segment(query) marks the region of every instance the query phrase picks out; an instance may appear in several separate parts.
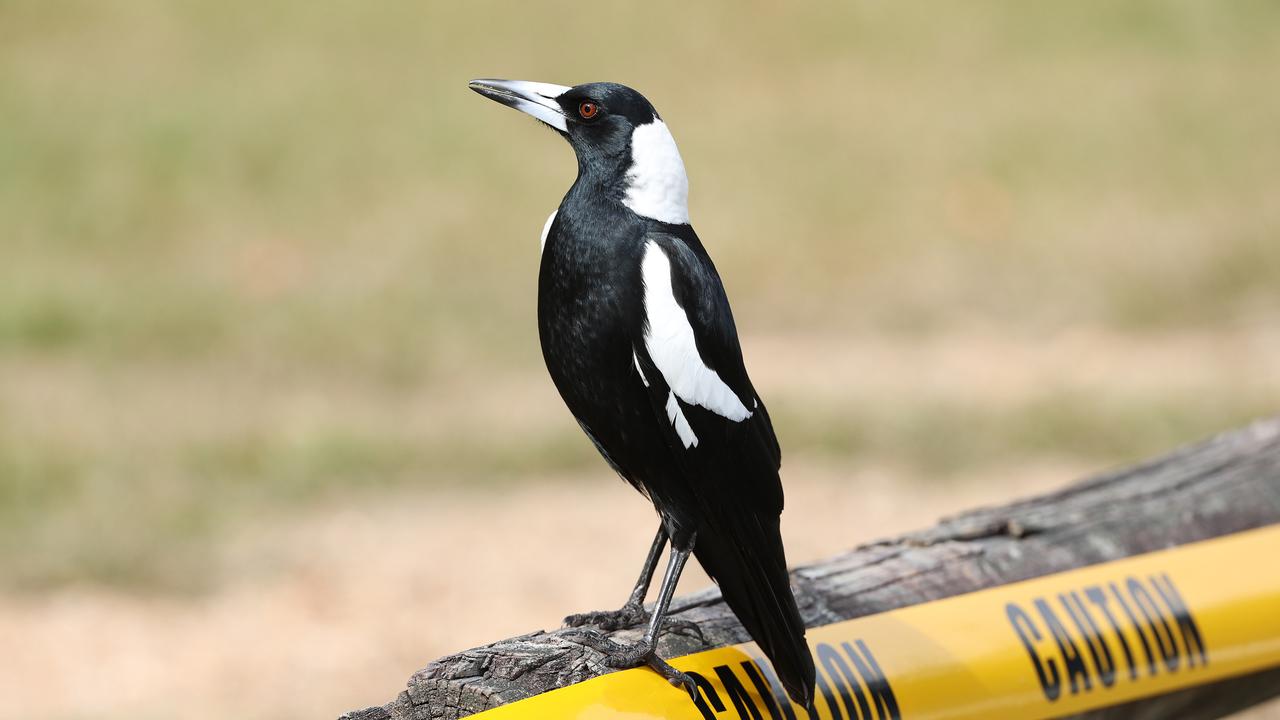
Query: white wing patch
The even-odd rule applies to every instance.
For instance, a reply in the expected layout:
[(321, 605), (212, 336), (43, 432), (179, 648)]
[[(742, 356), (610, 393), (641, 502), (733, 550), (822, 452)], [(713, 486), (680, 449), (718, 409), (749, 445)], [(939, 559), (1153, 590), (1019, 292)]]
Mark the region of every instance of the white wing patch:
[(668, 417), (687, 447), (696, 444), (696, 439), (675, 399), (702, 407), (735, 422), (740, 422), (753, 415), (716, 371), (706, 366), (698, 352), (693, 331), (687, 315), (677, 302), (673, 292), (670, 261), (659, 246), (651, 241), (646, 246), (642, 266), (645, 311), (648, 325), (644, 338), (646, 350), (672, 391), (666, 406)]
[(540, 250), (545, 249), (546, 241), (553, 222), (557, 215), (558, 209), (552, 212), (547, 219), (541, 232), (540, 241)]
[(669, 392), (668, 399), (665, 407), (669, 421), (673, 426), (686, 449), (698, 446), (698, 440), (681, 409), (674, 392)]
[(688, 181), (683, 162), (673, 137), (665, 124), (655, 117), (652, 122), (638, 126), (633, 131), (631, 141), (632, 163), (625, 176), (627, 187), (623, 201), (626, 206), (639, 215), (671, 224), (688, 224)]

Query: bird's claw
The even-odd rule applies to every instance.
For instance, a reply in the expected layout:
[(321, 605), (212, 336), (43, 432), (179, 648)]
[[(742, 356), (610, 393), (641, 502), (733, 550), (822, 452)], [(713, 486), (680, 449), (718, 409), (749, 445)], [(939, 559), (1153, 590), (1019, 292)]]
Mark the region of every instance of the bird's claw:
[(664, 625), (661, 631), (664, 634), (674, 634), (686, 637), (696, 637), (701, 644), (706, 645), (707, 641), (700, 627), (695, 623), (690, 621), (673, 619), (669, 619), (664, 622)]
[[(648, 621), (651, 616), (642, 606), (629, 603), (618, 610), (610, 611), (594, 611), (566, 616), (563, 621), (563, 628), (578, 628), (588, 626), (596, 627), (606, 632), (637, 627)], [(689, 621), (676, 619), (665, 619), (660, 631), (663, 634), (671, 634), (696, 638), (705, 645), (706, 639), (700, 627), (695, 623)]]
[(651, 650), (645, 659), (645, 663), (652, 669), (664, 677), (673, 687), (682, 688), (688, 693), (693, 701), (697, 702), (699, 698), (699, 692), (695, 681), (688, 675), (676, 669), (664, 660), (660, 658)]
[(595, 611), (570, 615), (564, 618), (564, 627), (576, 628), (589, 625), (594, 626), (606, 631), (610, 631), (638, 626), (646, 622), (650, 617), (648, 612), (638, 604), (628, 603), (619, 609), (611, 611)]
[(684, 689), (695, 702), (699, 698), (697, 685), (690, 676), (676, 669), (656, 654), (656, 650), (652, 643), (645, 640), (633, 645), (623, 645), (615, 642), (594, 629), (582, 628), (574, 628), (563, 634), (603, 655), (603, 664), (614, 669), (623, 669), (646, 666), (663, 676), (672, 686)]
[(668, 682), (674, 687), (683, 688), (690, 696), (695, 703), (699, 701), (699, 691), (696, 682), (688, 675), (679, 671), (674, 671), (674, 676), (667, 677)]
[(621, 645), (606, 637), (599, 631), (592, 628), (580, 627), (573, 627), (563, 632), (562, 636), (568, 638), (572, 641), (596, 651), (605, 656), (605, 665), (612, 667), (617, 667), (610, 662), (610, 658), (626, 650), (627, 646)]
[(657, 658), (652, 643), (644, 641), (631, 645), (623, 645), (612, 640), (593, 628), (573, 628), (564, 632), (563, 636), (568, 637), (575, 642), (599, 653), (603, 656), (602, 663), (609, 668), (624, 669), (647, 664), (650, 656)]

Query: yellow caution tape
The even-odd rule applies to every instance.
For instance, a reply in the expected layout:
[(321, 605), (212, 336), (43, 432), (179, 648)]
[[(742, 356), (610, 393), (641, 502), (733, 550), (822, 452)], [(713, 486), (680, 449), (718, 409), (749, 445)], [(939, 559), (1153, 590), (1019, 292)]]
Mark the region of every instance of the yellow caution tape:
[[(1280, 526), (1273, 526), (811, 629), (807, 635), (818, 669), (818, 717), (823, 719), (1046, 718), (1109, 706), (1280, 665)], [(805, 720), (807, 712), (790, 704), (754, 643), (683, 656), (671, 663), (696, 678), (702, 693), (697, 703), (646, 668), (614, 673), (478, 714), (482, 720), (509, 720), (518, 718), (645, 719), (751, 718), (757, 720)]]

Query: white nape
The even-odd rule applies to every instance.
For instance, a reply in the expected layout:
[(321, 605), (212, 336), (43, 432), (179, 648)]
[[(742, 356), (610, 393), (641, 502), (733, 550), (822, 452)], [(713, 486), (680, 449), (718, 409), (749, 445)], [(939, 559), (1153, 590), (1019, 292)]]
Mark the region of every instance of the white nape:
[(550, 214), (545, 223), (540, 236), (540, 250), (544, 250), (545, 248), (547, 238), (554, 220), (558, 213), (558, 209)]
[(668, 418), (685, 448), (696, 447), (698, 443), (698, 439), (689, 424), (682, 410), (679, 406), (676, 396), (673, 392), (669, 392), (668, 399), (665, 406)]
[[(715, 371), (706, 366), (698, 352), (693, 330), (686, 314), (674, 297), (669, 259), (657, 243), (650, 241), (646, 246), (642, 264), (645, 312), (648, 326), (644, 337), (646, 349), (675, 397), (691, 405), (697, 405), (738, 423), (753, 415), (734, 392)], [(668, 417), (680, 432), (679, 422), (686, 422), (682, 412), (672, 413), (673, 398), (667, 402)]]
[(638, 126), (633, 131), (631, 141), (632, 163), (626, 174), (627, 189), (623, 201), (626, 206), (639, 215), (671, 224), (688, 224), (688, 181), (683, 162), (675, 142), (665, 123), (655, 117), (652, 122)]

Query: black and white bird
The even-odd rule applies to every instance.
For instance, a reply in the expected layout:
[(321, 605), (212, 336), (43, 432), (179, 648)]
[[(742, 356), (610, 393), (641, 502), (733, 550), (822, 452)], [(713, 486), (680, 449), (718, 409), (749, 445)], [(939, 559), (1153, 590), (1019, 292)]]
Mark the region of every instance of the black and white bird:
[(643, 640), (632, 648), (604, 641), (609, 662), (618, 668), (646, 664), (697, 695), (692, 682), (654, 654), (656, 639), (683, 567), (691, 552), (720, 587), (725, 601), (769, 659), (789, 696), (804, 708), (811, 705), (816, 674), (790, 583), (778, 524), (783, 506), (779, 446), (767, 411), (746, 372), (730, 306), (718, 272), (689, 222), (686, 171), (673, 137), (649, 101), (634, 89), (614, 83), (592, 83), (570, 87), (534, 82), (484, 79), (469, 83), (477, 93), (535, 117), (565, 138), (577, 153), (578, 177), (543, 229), (537, 312), (543, 356), (556, 388), (586, 434), (617, 473), (653, 502), (661, 523), (637, 584), (622, 610), (570, 616), (566, 622), (611, 628), (637, 623), (646, 617), (642, 605), (664, 544), (671, 542), (670, 560)]

